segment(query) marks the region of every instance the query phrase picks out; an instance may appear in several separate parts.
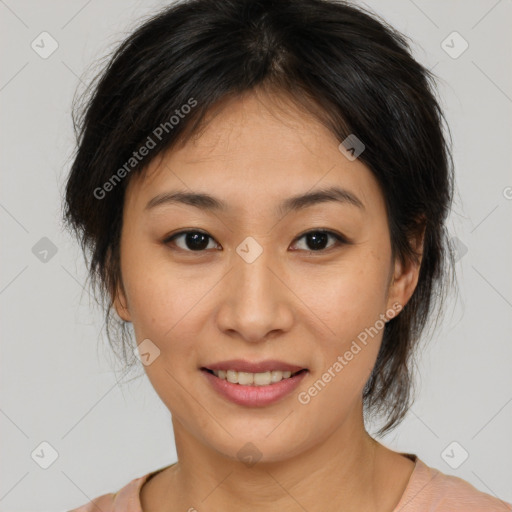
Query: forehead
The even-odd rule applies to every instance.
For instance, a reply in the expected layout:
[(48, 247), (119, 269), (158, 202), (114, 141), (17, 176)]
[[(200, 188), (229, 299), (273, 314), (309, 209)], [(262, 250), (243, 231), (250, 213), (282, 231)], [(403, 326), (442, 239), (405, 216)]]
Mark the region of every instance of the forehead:
[(165, 191), (179, 189), (206, 193), (225, 199), (233, 209), (244, 210), (248, 199), (255, 200), (261, 206), (270, 202), (282, 202), (283, 198), (337, 185), (351, 192), (363, 202), (367, 214), (381, 213), (384, 206), (380, 188), (371, 171), (359, 160), (349, 161), (338, 149), (340, 141), (316, 118), (297, 107), (284, 96), (272, 96), (251, 93), (221, 103), (207, 115), (203, 128), (197, 136), (192, 136), (184, 145), (171, 149), (152, 161), (142, 174), (131, 178), (127, 192), (127, 200), (136, 210), (142, 210), (155, 195)]

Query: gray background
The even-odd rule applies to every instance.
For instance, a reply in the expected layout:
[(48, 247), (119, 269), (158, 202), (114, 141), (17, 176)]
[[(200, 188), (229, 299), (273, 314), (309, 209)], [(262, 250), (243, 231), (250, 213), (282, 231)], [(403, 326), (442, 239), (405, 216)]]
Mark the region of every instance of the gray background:
[[(2, 344), (0, 416), (1, 446), (0, 511), (53, 511), (73, 508), (102, 493), (113, 492), (132, 479), (177, 460), (169, 414), (145, 377), (129, 382), (113, 369), (114, 361), (102, 332), (103, 316), (83, 288), (87, 272), (75, 240), (63, 231), (60, 219), (61, 196), (74, 144), (70, 114), (71, 101), (80, 79), (87, 82), (92, 65), (135, 27), (139, 19), (165, 3), (154, 1), (0, 1), (3, 64), (0, 70), (2, 185), (0, 191), (1, 260), (0, 295)], [(512, 25), (512, 1), (378, 1), (365, 4), (413, 39), (414, 56), (441, 77), (439, 89), (453, 136), (458, 193), (449, 226), (459, 253), (460, 300), (448, 303), (446, 320), (422, 354), (419, 365), (418, 398), (404, 423), (382, 441), (392, 449), (415, 453), (428, 464), (471, 482), (477, 488), (512, 502), (512, 353), (511, 212), (512, 208), (511, 141), (512, 79), (510, 60), (512, 41), (506, 30)], [(33, 41), (49, 51), (51, 42), (44, 30), (58, 43), (57, 51), (43, 59), (31, 46)], [(47, 470), (40, 467), (52, 454), (45, 441), (58, 452), (58, 457)], [(456, 30), (470, 46), (455, 59), (463, 41), (449, 34)], [(47, 237), (58, 252), (42, 252), (49, 243), (40, 239)], [(464, 449), (470, 456), (461, 464)]]

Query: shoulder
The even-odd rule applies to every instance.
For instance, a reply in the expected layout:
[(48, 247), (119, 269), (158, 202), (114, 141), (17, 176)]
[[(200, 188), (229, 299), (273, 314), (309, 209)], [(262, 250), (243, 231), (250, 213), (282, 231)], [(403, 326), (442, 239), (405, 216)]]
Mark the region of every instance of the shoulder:
[(110, 493), (102, 495), (90, 501), (86, 504), (69, 511), (70, 512), (97, 512), (101, 509), (101, 512), (142, 512), (139, 497), (141, 488), (144, 483), (153, 473), (153, 472), (138, 478), (133, 479), (118, 491), (114, 493)]
[(438, 470), (428, 466), (416, 456), (416, 465), (403, 496), (394, 511), (399, 512), (481, 512), (485, 511), (494, 512), (512, 512), (512, 504), (503, 501), (491, 495), (478, 490), (468, 482), (458, 477), (445, 474)]
[(140, 491), (145, 482), (157, 474), (171, 466), (165, 466), (132, 480), (115, 493), (110, 493), (102, 495), (90, 501), (86, 504), (69, 511), (70, 512), (142, 512), (140, 497)]
[(73, 509), (68, 512), (95, 512), (99, 510), (103, 512), (112, 512), (113, 510), (114, 501), (115, 493), (109, 493), (98, 497), (91, 501), (86, 504), (74, 509)]

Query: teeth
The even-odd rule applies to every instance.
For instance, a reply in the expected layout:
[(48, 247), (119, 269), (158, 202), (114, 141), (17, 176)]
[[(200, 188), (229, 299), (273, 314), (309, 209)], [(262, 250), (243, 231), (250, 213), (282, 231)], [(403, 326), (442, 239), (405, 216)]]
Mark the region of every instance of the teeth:
[(222, 371), (224, 370), (213, 370), (213, 373), (218, 377), (232, 383), (244, 385), (264, 386), (279, 382), (284, 379), (290, 378), (292, 372), (288, 371), (270, 371), (262, 373), (257, 373), (239, 372), (232, 370)]

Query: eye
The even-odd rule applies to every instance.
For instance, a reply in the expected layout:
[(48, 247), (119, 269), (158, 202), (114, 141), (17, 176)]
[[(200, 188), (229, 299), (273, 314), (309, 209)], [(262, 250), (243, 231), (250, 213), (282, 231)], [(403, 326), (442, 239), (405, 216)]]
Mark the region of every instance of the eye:
[[(201, 252), (207, 249), (214, 249), (219, 246), (210, 235), (204, 232), (196, 230), (189, 230), (187, 231), (182, 231), (166, 238), (163, 243), (167, 245), (171, 243), (180, 249), (187, 252)], [(342, 235), (328, 230), (312, 230), (295, 239), (298, 241), (305, 239), (306, 247), (298, 248), (311, 252), (321, 252), (332, 248), (338, 245), (351, 243)], [(330, 238), (335, 242), (326, 246)], [(212, 247), (210, 241), (214, 243)]]
[[(349, 243), (347, 239), (341, 235), (335, 232), (324, 230), (312, 230), (302, 235), (295, 240), (305, 239), (306, 244), (310, 247), (303, 247), (303, 250), (314, 252), (320, 252), (342, 244), (347, 244)], [(325, 247), (330, 237), (334, 239), (334, 243), (327, 247)]]
[[(188, 252), (200, 252), (208, 249), (216, 248), (214, 247), (208, 247), (209, 243), (209, 240), (213, 241), (212, 237), (203, 232), (195, 230), (188, 231), (183, 231), (169, 237), (164, 240), (164, 244), (168, 244), (171, 242), (179, 248)], [(181, 239), (184, 247), (175, 242)]]

